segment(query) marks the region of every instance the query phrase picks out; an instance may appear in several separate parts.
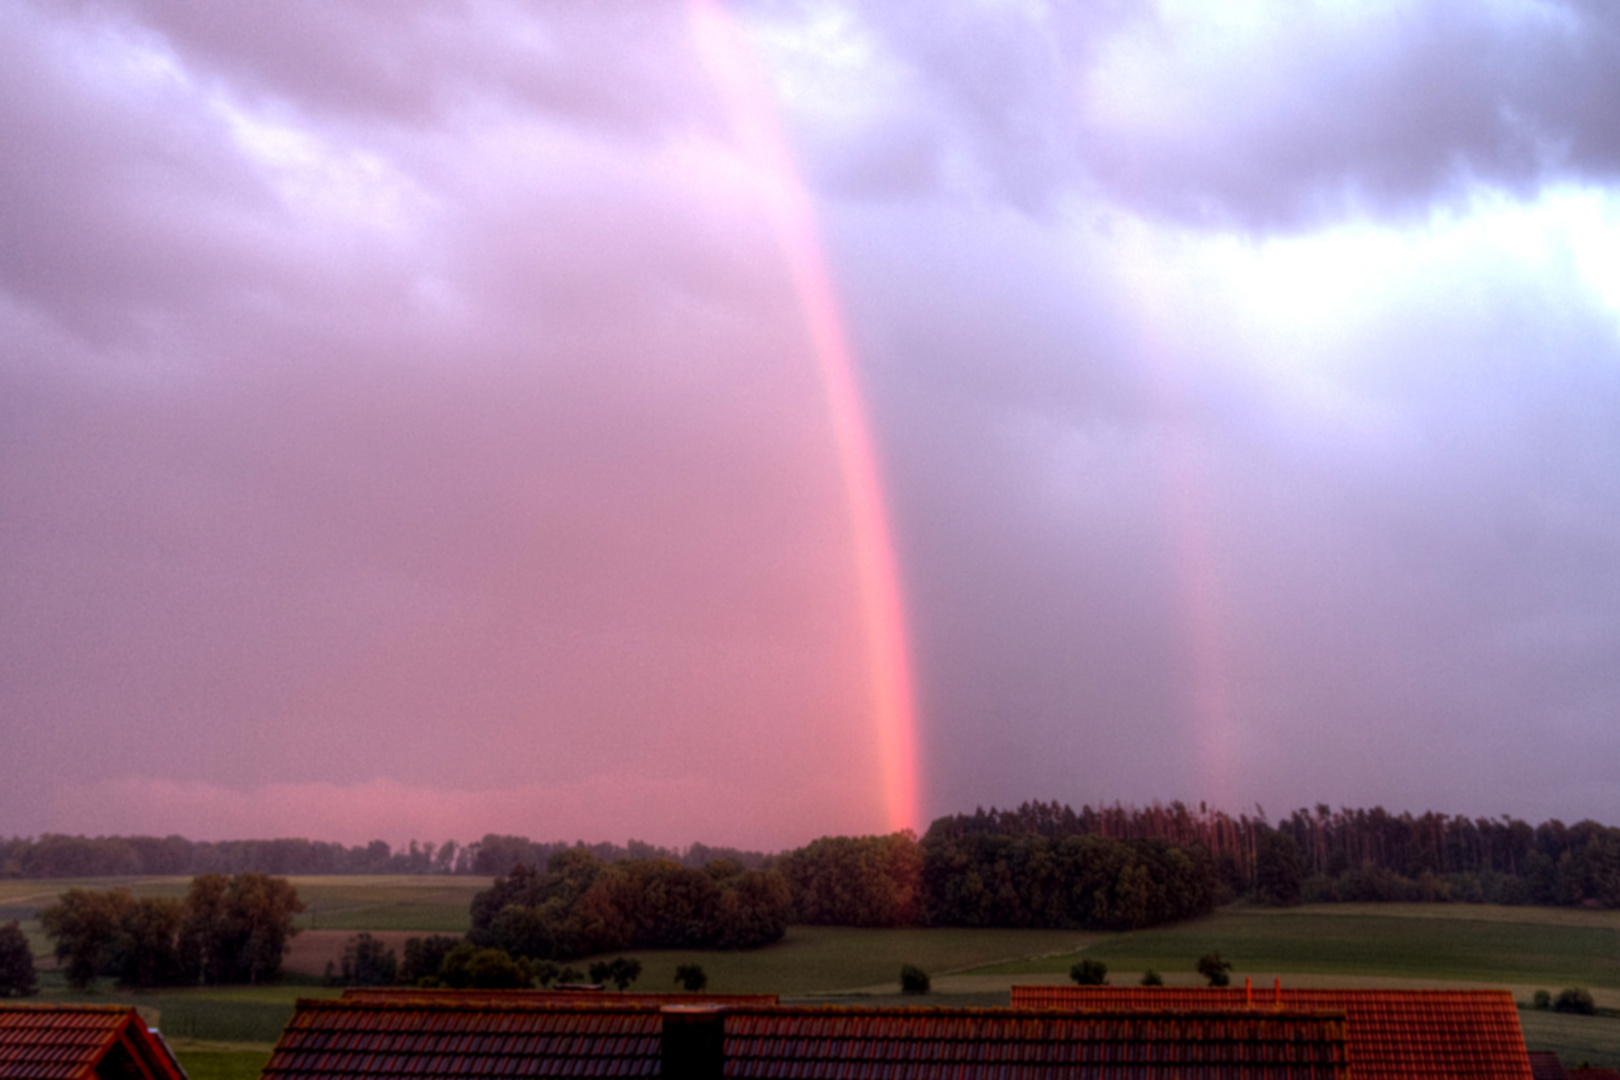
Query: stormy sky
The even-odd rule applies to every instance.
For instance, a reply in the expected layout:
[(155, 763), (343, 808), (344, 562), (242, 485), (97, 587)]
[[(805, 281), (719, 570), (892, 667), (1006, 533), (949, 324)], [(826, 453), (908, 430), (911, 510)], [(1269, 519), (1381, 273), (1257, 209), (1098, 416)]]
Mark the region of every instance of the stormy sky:
[[(484, 833), (774, 847), (898, 825), (873, 688), (881, 682), (864, 542), (890, 537), (915, 702), (916, 824), (979, 804), (1172, 800), (1275, 814), (1314, 803), (1620, 822), (1620, 9), (1606, 0), (1331, 2), (555, 2), (0, 0), (0, 831), (468, 840)], [(849, 431), (869, 437), (886, 533), (862, 522)], [(846, 343), (860, 413), (840, 408), (825, 350)]]

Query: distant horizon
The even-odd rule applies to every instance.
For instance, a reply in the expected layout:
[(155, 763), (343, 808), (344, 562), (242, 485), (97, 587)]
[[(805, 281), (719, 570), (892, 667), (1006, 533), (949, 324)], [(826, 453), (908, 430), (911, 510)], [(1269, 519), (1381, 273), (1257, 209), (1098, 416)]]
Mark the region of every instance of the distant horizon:
[[(97, 840), (142, 838), (155, 839), (179, 838), (192, 843), (265, 843), (288, 841), (333, 844), (355, 849), (380, 841), (388, 844), (393, 855), (407, 852), (412, 842), (437, 849), (450, 840), (462, 849), (489, 836), (520, 839), (539, 846), (610, 847), (625, 849), (636, 843), (685, 855), (697, 847), (737, 850), (751, 855), (776, 856), (828, 837), (888, 835), (884, 833), (822, 833), (782, 847), (765, 848), (703, 838), (674, 842), (662, 842), (631, 835), (619, 840), (599, 836), (594, 840), (520, 831), (486, 829), (467, 841), (457, 836), (407, 836), (397, 841), (378, 834), (354, 839), (295, 833), (272, 835), (199, 835), (176, 832), (98, 832), (51, 829), (32, 834), (11, 833), (0, 827), (0, 838), (36, 841), (45, 834)], [(1098, 812), (1120, 809), (1132, 813), (1182, 804), (1195, 819), (1223, 815), (1235, 821), (1263, 822), (1272, 826), (1298, 812), (1315, 813), (1316, 803), (1290, 808), (1275, 815), (1260, 805), (1234, 812), (1218, 807), (1171, 799), (1135, 803), (1120, 801), (1081, 803), (1055, 802), (1078, 812), (1088, 808)], [(1455, 813), (1434, 807), (1398, 809), (1375, 804), (1367, 806), (1331, 806), (1332, 813), (1382, 810), (1395, 818), (1410, 817), (1417, 820), (1431, 813), (1450, 819), (1498, 822), (1508, 819), (1524, 822), (1534, 827), (1557, 822), (1569, 826), (1588, 820), (1609, 828), (1609, 823), (1596, 818), (1551, 816), (1539, 819), (1513, 814), (1475, 814)], [(915, 832), (920, 839), (934, 822), (952, 817), (971, 816), (978, 812), (1012, 812), (1031, 802), (1053, 805), (1053, 800), (1023, 800), (1009, 805), (986, 804), (936, 815)]]

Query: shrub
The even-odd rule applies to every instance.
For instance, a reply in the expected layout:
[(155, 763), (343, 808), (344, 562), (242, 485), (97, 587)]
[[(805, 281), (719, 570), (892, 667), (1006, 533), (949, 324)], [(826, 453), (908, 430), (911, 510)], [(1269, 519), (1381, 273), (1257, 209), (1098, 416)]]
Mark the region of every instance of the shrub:
[(633, 958), (617, 957), (610, 961), (596, 961), (589, 964), (589, 977), (592, 982), (603, 985), (612, 982), (619, 991), (623, 991), (638, 978), (642, 971), (641, 961)]
[(1595, 1015), (1595, 1003), (1589, 991), (1583, 988), (1572, 987), (1561, 990), (1553, 1005), (1554, 1011), (1584, 1015)]
[(449, 935), (433, 935), (425, 938), (415, 937), (407, 939), (404, 945), (403, 958), (397, 973), (398, 980), (408, 985), (415, 985), (424, 978), (436, 977), (445, 957), (460, 943), (460, 939)]
[(1196, 965), (1197, 972), (1204, 976), (1211, 987), (1224, 987), (1230, 984), (1229, 972), (1233, 966), (1231, 962), (1223, 959), (1218, 951), (1213, 951), (1200, 957)]
[(436, 981), (440, 985), (452, 988), (497, 989), (523, 989), (532, 985), (533, 973), (526, 958), (515, 960), (502, 950), (481, 948), (465, 942), (449, 952), (443, 961)]
[(1164, 984), (1162, 976), (1156, 970), (1149, 968), (1142, 973), (1140, 985), (1144, 987), (1162, 987)]
[(677, 965), (674, 981), (681, 984), (684, 990), (691, 992), (699, 992), (706, 988), (708, 981), (706, 973), (700, 965), (693, 963)]
[(1072, 980), (1078, 985), (1107, 985), (1107, 967), (1105, 963), (1091, 959), (1085, 959), (1073, 965), (1069, 973)]
[(927, 973), (919, 967), (906, 963), (901, 970), (901, 989), (904, 994), (928, 994), (931, 989), (931, 980)]
[(1533, 999), (1533, 1008), (1543, 1010), (1551, 1008), (1551, 996), (1550, 992), (1544, 989), (1539, 989), (1534, 992)]

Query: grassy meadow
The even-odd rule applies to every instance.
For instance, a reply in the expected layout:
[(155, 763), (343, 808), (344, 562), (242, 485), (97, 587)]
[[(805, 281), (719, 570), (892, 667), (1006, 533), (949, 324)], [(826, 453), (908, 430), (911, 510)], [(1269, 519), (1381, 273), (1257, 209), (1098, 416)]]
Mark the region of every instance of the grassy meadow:
[[(1620, 989), (1620, 918), (1617, 913), (1453, 905), (1314, 905), (1286, 910), (1233, 906), (1205, 918), (1162, 928), (1105, 936), (1084, 951), (1119, 971), (1191, 972), (1197, 957), (1214, 948), (1234, 964), (1234, 975), (1303, 973), (1407, 979), (1546, 985), (1555, 989), (1568, 985)], [(1012, 975), (1065, 972), (1072, 957), (1015, 961), (982, 972)]]
[[(636, 989), (673, 990), (675, 966), (694, 961), (704, 967), (716, 992), (768, 992), (799, 1001), (918, 1001), (898, 995), (898, 968), (911, 962), (932, 973), (935, 991), (926, 1001), (942, 1004), (1005, 1004), (1009, 986), (1019, 982), (1066, 982), (1069, 968), (1081, 957), (1102, 960), (1116, 983), (1132, 982), (1148, 967), (1163, 973), (1169, 985), (1197, 985), (1196, 957), (1215, 948), (1234, 963), (1234, 981), (1282, 979), (1295, 985), (1504, 986), (1526, 1005), (1536, 988), (1589, 987), (1608, 1016), (1577, 1017), (1525, 1009), (1520, 1016), (1531, 1048), (1557, 1050), (1566, 1062), (1620, 1066), (1620, 912), (1457, 905), (1318, 905), (1282, 910), (1233, 905), (1203, 919), (1152, 930), (1113, 934), (1066, 931), (946, 929), (887, 930), (794, 926), (780, 943), (751, 952), (637, 951), (645, 967)], [(49, 944), (38, 928), (37, 911), (66, 888), (128, 886), (138, 895), (182, 895), (188, 879), (161, 878), (43, 882), (0, 881), (0, 920), (22, 919), (42, 965), (43, 1000), (123, 1001), (140, 1007), (163, 1029), (195, 1080), (255, 1078), (297, 999), (339, 993), (319, 979), (326, 960), (337, 957), (353, 932), (370, 931), (398, 950), (408, 935), (464, 932), (471, 898), (489, 879), (388, 877), (292, 878), (308, 908), (282, 981), (270, 986), (190, 989), (133, 994), (102, 984), (83, 995), (70, 991), (49, 964)]]

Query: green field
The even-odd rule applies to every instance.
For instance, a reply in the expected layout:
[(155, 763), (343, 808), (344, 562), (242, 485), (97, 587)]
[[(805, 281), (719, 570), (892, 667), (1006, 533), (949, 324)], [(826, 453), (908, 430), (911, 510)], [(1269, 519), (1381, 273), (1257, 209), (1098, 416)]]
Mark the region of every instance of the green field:
[(793, 926), (782, 941), (758, 950), (742, 952), (636, 951), (645, 968), (636, 988), (651, 990), (673, 990), (676, 965), (698, 962), (710, 977), (709, 988), (715, 992), (776, 993), (786, 997), (863, 992), (880, 984), (897, 983), (901, 966), (910, 962), (933, 974), (974, 969), (1019, 957), (1068, 953), (1098, 936), (1076, 931), (952, 929), (916, 930), (866, 930), (853, 928)]
[[(1020, 981), (1062, 981), (1079, 956), (1100, 959), (1120, 982), (1151, 966), (1173, 983), (1193, 985), (1196, 957), (1215, 948), (1234, 963), (1234, 977), (1292, 975), (1320, 986), (1338, 978), (1356, 985), (1506, 985), (1524, 1002), (1535, 988), (1589, 987), (1608, 1009), (1620, 1008), (1620, 912), (1457, 905), (1320, 905), (1282, 910), (1233, 905), (1203, 919), (1164, 928), (1120, 934), (1019, 930), (875, 930), (796, 926), (779, 943), (751, 952), (636, 951), (645, 966), (637, 990), (672, 990), (677, 964), (702, 964), (715, 992), (768, 992), (799, 1000), (897, 1000), (899, 967), (916, 963), (936, 978), (935, 1003), (1005, 1004), (1009, 986)], [(194, 1078), (255, 1077), (297, 998), (337, 993), (306, 976), (259, 987), (209, 988), (133, 995), (100, 985), (87, 995), (71, 994), (54, 971), (43, 972), (44, 1000), (126, 1001), (152, 1011)], [(339, 934), (332, 946), (341, 950), (342, 932), (460, 933), (466, 929), (471, 896), (490, 882), (483, 878), (324, 877), (292, 879), (309, 908), (299, 925)], [(1556, 1050), (1568, 1064), (1620, 1065), (1620, 1019), (1612, 1014), (1590, 1018), (1525, 1010), (1521, 1015), (1530, 1047)], [(152, 878), (71, 882), (0, 881), (0, 919), (21, 918), (42, 962), (48, 958), (49, 944), (38, 931), (37, 910), (66, 888), (128, 886), (139, 895), (182, 895), (187, 879)]]
[(257, 1080), (269, 1058), (272, 1047), (185, 1041), (170, 1042), (190, 1080)]
[[(1541, 918), (1542, 908), (1492, 909), (1489, 917), (1472, 916), (1462, 905), (1442, 908), (1453, 917), (1438, 917), (1433, 907), (1418, 915), (1396, 909), (1386, 913), (1346, 913), (1333, 904), (1283, 910), (1232, 907), (1203, 919), (1163, 928), (1106, 936), (1087, 948), (1084, 955), (1104, 961), (1115, 970), (1191, 971), (1198, 956), (1215, 949), (1234, 964), (1234, 974), (1291, 972), (1443, 980), (1620, 988), (1620, 928), (1609, 913), (1556, 911), (1553, 918)], [(998, 965), (982, 973), (1012, 975), (1066, 972), (1074, 957), (1057, 957)], [(1517, 913), (1521, 922), (1499, 917), (1502, 912)], [(1590, 915), (1584, 922), (1569, 916)]]
[(478, 891), (489, 888), (492, 879), (480, 877), (335, 877), (291, 878), (308, 909), (299, 921), (300, 928), (414, 931), (463, 934), (470, 926), (469, 913), (471, 900)]

